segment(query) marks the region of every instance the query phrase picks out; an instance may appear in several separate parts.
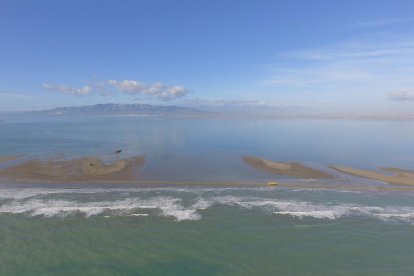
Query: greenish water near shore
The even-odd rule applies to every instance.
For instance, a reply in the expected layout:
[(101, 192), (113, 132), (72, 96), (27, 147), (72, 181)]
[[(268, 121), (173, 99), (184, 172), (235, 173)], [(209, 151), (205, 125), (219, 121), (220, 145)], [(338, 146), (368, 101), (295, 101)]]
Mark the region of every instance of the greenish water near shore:
[(0, 275), (141, 275), (249, 275), (255, 273), (262, 275), (286, 274), (333, 275), (356, 275), (377, 274), (381, 275), (410, 274), (414, 269), (413, 259), (414, 195), (395, 192), (382, 193), (372, 192), (350, 192), (322, 190), (306, 190), (218, 188), (158, 188), (154, 189), (138, 188), (87, 189), (13, 188), (1, 188), (0, 212), (1, 226)]

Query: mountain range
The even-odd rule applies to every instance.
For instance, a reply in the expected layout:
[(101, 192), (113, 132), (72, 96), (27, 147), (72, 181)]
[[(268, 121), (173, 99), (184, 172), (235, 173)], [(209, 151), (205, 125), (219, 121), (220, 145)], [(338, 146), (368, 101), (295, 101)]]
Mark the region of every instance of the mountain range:
[(145, 104), (117, 104), (110, 103), (106, 104), (101, 104), (80, 106), (68, 107), (58, 107), (56, 108), (38, 111), (25, 112), (26, 115), (41, 116), (158, 116), (169, 117), (167, 116), (176, 117), (203, 117), (211, 115), (213, 113), (193, 108), (174, 106), (161, 106)]

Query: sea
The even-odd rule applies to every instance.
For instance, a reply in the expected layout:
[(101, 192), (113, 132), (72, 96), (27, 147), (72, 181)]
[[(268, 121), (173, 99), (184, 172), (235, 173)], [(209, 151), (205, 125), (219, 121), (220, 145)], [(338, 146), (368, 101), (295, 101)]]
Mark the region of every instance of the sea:
[[(138, 171), (139, 178), (148, 181), (146, 185), (110, 183), (26, 183), (0, 178), (0, 275), (414, 275), (414, 191), (378, 189), (360, 190), (351, 187), (394, 187), (388, 184), (342, 174), (331, 170), (326, 165), (334, 164), (372, 170), (389, 167), (414, 170), (414, 121), (392, 120), (298, 119), (173, 119), (146, 117), (87, 117), (48, 119), (9, 119), (0, 122), (0, 156), (19, 156), (18, 160), (0, 163), (0, 170), (26, 160), (60, 157), (71, 159), (86, 156), (98, 157), (109, 162), (114, 159), (145, 155), (146, 162)], [(304, 180), (272, 175), (258, 171), (243, 163), (242, 156), (255, 156), (282, 162), (298, 162), (334, 174), (337, 178), (333, 180)], [(202, 183), (223, 182), (244, 183), (240, 186), (198, 185)], [(254, 184), (280, 180), (284, 187), (269, 187)], [(179, 185), (165, 185), (169, 181), (185, 184)], [(324, 183), (323, 188), (314, 188), (318, 182)], [(117, 149), (122, 149), (122, 154), (114, 155)], [(337, 189), (346, 185), (351, 189)]]

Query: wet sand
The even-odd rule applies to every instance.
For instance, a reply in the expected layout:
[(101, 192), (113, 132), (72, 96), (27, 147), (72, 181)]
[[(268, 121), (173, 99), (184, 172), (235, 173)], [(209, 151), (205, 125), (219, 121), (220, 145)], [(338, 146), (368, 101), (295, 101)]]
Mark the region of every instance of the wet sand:
[(71, 160), (65, 160), (60, 158), (56, 159), (51, 159), (47, 161), (37, 160), (32, 160), (24, 162), (15, 166), (0, 170), (0, 175), (19, 180), (42, 181), (53, 181), (84, 182), (100, 180), (127, 181), (136, 179), (136, 170), (144, 164), (145, 159), (142, 155), (128, 159), (117, 160), (109, 164), (104, 163), (101, 159), (89, 157)]
[(348, 167), (332, 165), (329, 167), (338, 171), (355, 176), (369, 179), (374, 180), (385, 182), (389, 184), (400, 185), (407, 185), (414, 186), (414, 171), (411, 171), (394, 168), (381, 168), (384, 172), (392, 173), (392, 175), (383, 174), (378, 172), (366, 170), (357, 169)]
[(0, 156), (0, 163), (11, 161), (15, 160), (19, 157), (17, 156)]
[(293, 162), (276, 162), (255, 157), (246, 156), (242, 158), (244, 162), (254, 168), (262, 171), (278, 175), (284, 175), (302, 179), (334, 179), (335, 177), (329, 174), (303, 165), (299, 163)]
[(396, 168), (380, 168), (381, 170), (392, 173), (414, 178), (414, 171), (409, 170), (405, 170)]

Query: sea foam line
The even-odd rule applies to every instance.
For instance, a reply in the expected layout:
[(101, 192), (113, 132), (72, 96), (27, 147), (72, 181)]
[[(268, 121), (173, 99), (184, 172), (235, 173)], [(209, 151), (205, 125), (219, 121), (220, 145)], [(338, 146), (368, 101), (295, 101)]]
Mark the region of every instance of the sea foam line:
[(26, 214), (30, 216), (40, 216), (49, 217), (58, 216), (63, 217), (77, 213), (81, 214), (87, 217), (99, 215), (105, 213), (109, 213), (112, 215), (122, 215), (120, 216), (134, 215), (136, 211), (144, 209), (150, 209), (159, 210), (160, 215), (168, 217), (174, 217), (177, 221), (186, 220), (196, 220), (202, 218), (197, 212), (197, 208), (186, 208), (181, 205), (181, 199), (168, 197), (156, 197), (148, 199), (143, 199), (135, 197), (123, 200), (94, 202), (79, 202), (63, 200), (37, 199), (24, 200), (24, 201), (17, 200), (3, 204), (0, 208), (0, 213), (22, 214)]
[[(246, 209), (254, 209), (266, 214), (272, 214), (276, 216), (288, 216), (300, 219), (309, 218), (330, 220), (353, 216), (374, 218), (386, 221), (393, 221), (414, 222), (414, 206), (368, 206), (345, 203), (336, 204), (330, 203), (313, 203), (308, 201), (292, 200), (254, 196), (247, 196), (221, 195), (224, 191), (228, 195), (228, 190), (217, 190), (213, 193), (209, 190), (197, 190), (183, 189), (179, 191), (172, 189), (167, 190), (159, 189), (149, 190), (132, 188), (134, 189), (79, 189), (75, 190), (61, 189), (50, 190), (46, 189), (31, 189), (21, 190), (15, 189), (6, 193), (1, 193), (0, 208), (0, 213), (23, 214), (30, 216), (38, 216), (51, 217), (58, 216), (63, 217), (77, 214), (87, 217), (102, 215), (107, 216), (150, 216), (155, 215), (159, 216), (170, 217), (178, 221), (201, 219), (200, 211), (211, 208), (216, 205)], [(114, 200), (92, 201), (90, 195), (94, 193), (99, 194), (114, 193)], [(60, 197), (69, 193), (77, 193), (76, 200), (53, 198), (49, 197)], [(163, 192), (172, 192), (172, 195), (166, 196), (159, 195)], [(85, 193), (84, 202), (79, 201)], [(185, 196), (188, 200), (183, 200)]]

